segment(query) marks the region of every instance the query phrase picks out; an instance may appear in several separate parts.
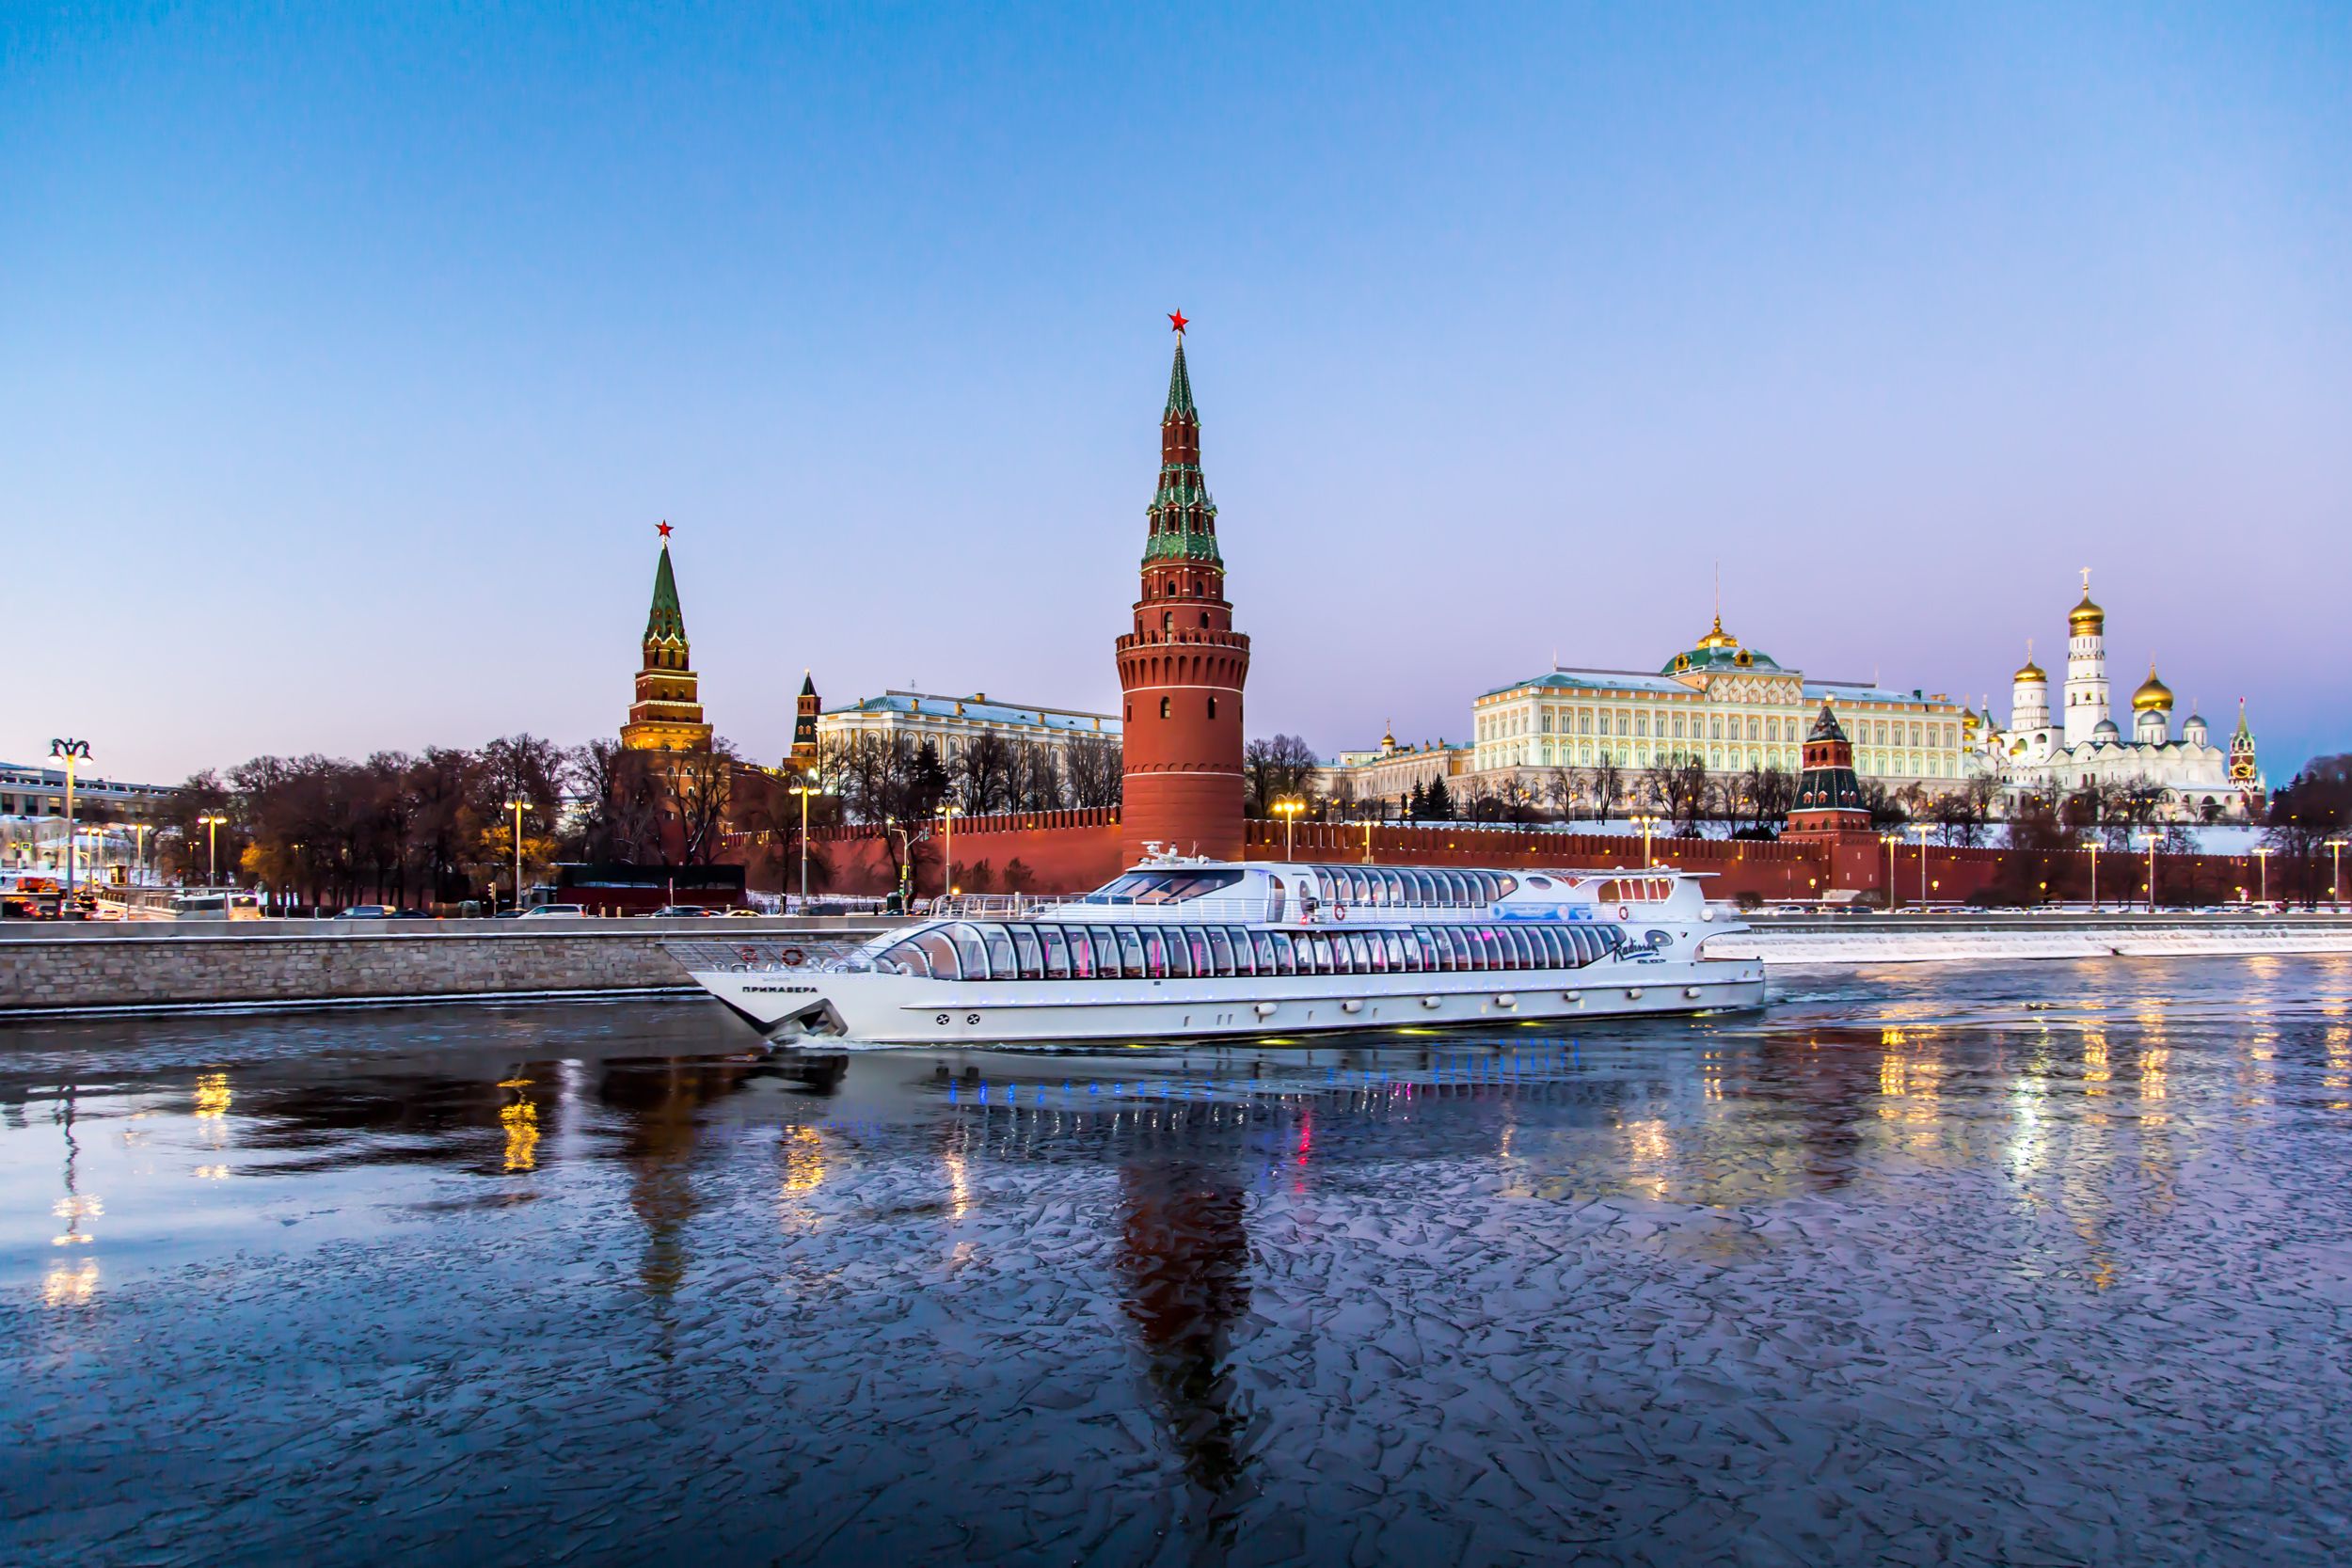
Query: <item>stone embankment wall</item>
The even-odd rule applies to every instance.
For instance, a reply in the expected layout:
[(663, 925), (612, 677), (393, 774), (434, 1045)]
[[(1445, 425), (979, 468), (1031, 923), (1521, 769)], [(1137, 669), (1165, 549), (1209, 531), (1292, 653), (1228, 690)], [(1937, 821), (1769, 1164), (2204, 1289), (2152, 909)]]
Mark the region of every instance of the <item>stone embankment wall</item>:
[(221, 926), (14, 925), (0, 932), (0, 1019), (64, 1010), (244, 1004), (309, 1004), (503, 994), (621, 993), (690, 984), (683, 970), (663, 945), (669, 940), (793, 936), (815, 945), (854, 942), (881, 927), (874, 921), (766, 920), (524, 923), (475, 921), (348, 924), (267, 921)]

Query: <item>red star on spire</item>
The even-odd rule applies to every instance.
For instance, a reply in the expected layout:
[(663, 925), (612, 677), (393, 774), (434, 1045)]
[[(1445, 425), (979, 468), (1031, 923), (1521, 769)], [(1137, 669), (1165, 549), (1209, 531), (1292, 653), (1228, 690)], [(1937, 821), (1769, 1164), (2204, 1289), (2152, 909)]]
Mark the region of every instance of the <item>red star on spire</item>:
[(1169, 319), (1172, 325), (1172, 330), (1181, 336), (1189, 323), (1180, 310), (1169, 314)]
[(672, 526), (664, 520), (657, 524), (657, 531), (661, 539), (665, 542), (673, 531)]

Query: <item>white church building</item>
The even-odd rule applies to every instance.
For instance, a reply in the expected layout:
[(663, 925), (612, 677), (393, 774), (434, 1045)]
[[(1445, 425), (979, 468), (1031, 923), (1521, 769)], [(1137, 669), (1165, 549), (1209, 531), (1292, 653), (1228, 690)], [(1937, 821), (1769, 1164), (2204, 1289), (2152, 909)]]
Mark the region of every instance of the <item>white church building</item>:
[(2068, 649), (2060, 708), (2053, 714), (2048, 676), (2030, 656), (2013, 678), (2010, 723), (1997, 726), (1988, 709), (1974, 721), (1979, 763), (2016, 795), (2040, 794), (2058, 800), (2083, 789), (2152, 786), (2163, 790), (2162, 815), (2169, 819), (2243, 818), (2257, 810), (2264, 784), (2241, 699), (2236, 729), (2225, 745), (2215, 745), (2207, 721), (2193, 711), (2172, 733), (2173, 693), (2152, 668), (2132, 695), (2129, 733), (2115, 721), (2106, 661), (2104, 611), (2090, 597), (2087, 569), (2081, 600), (2069, 613)]

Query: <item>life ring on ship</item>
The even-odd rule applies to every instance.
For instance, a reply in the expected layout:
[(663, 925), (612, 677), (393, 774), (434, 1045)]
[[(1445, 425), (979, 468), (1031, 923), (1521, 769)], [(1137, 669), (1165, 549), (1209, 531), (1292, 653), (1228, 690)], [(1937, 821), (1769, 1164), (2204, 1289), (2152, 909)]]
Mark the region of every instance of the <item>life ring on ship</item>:
[(805, 962), (805, 954), (798, 947), (787, 947), (783, 949), (779, 956), (782, 962), (787, 967), (798, 967)]
[(1630, 915), (1629, 906), (1621, 905), (1619, 909), (1619, 921), (1629, 921)]
[(740, 959), (746, 963), (755, 962), (757, 956), (755, 948), (747, 944), (741, 944), (737, 947), (737, 951)]
[(1334, 906), (1332, 918), (1336, 921), (1345, 921), (1347, 913), (1345, 905)]

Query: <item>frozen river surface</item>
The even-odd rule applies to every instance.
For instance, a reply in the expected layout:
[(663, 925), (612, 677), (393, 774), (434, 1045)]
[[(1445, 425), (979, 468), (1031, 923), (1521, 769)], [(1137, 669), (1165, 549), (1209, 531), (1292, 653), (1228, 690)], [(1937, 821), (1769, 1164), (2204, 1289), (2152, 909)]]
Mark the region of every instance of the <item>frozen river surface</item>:
[(1380, 1035), (1351, 1049), (771, 1055), (714, 1006), (675, 1003), (60, 1024), (0, 1031), (0, 1562), (2341, 1562), (2352, 1493), (2352, 959), (2155, 960), (1778, 974), (1772, 1014), (1490, 1037)]

